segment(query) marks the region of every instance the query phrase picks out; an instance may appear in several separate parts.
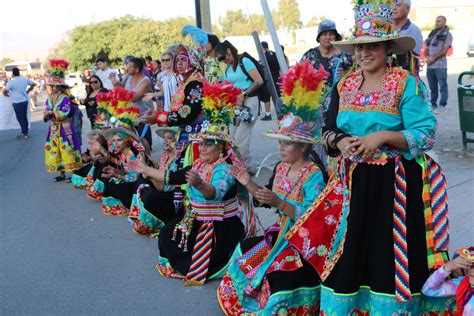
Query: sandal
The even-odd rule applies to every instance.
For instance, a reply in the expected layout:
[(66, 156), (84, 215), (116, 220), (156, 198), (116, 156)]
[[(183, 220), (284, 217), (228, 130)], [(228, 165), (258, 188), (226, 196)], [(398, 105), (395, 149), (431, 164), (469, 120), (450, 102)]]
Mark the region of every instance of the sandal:
[(64, 176), (58, 176), (54, 178), (54, 182), (61, 182), (67, 179), (66, 178), (65, 176)]

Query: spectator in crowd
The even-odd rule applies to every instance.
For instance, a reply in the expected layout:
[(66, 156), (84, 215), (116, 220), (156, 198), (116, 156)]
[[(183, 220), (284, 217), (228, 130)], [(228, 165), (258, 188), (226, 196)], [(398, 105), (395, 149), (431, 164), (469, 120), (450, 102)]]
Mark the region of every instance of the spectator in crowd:
[(427, 67), (428, 65), (427, 76), (431, 94), (431, 105), (435, 113), (438, 113), (438, 97), (440, 91), (439, 107), (444, 111), (446, 107), (448, 99), (447, 68), (447, 53), (453, 42), (453, 37), (446, 23), (446, 16), (437, 16), (435, 23), (435, 29), (431, 31), (426, 41), (426, 48), (425, 52)]
[(103, 92), (107, 92), (108, 90), (104, 88), (103, 84), (99, 77), (95, 75), (92, 75), (87, 83), (91, 87), (90, 92), (88, 92), (85, 99), (81, 100), (81, 104), (85, 105), (86, 109), (87, 117), (89, 118), (92, 129), (95, 123), (95, 119), (97, 114), (97, 103), (96, 98), (99, 93)]
[[(410, 10), (411, 4), (411, 0), (399, 0), (395, 5), (393, 11), (393, 23), (396, 30), (403, 36), (410, 36), (414, 38), (416, 42), (415, 50), (414, 48), (413, 52), (415, 53), (414, 59), (415, 58), (414, 70), (416, 75), (418, 74), (419, 70), (419, 58), (423, 40), (422, 34), (418, 26), (415, 25), (408, 17)], [(405, 69), (410, 70), (410, 58), (409, 54), (398, 54), (397, 57), (398, 64)]]
[(153, 71), (153, 64), (152, 66), (153, 58), (150, 56), (146, 56), (145, 59), (145, 64), (147, 69), (152, 73)]
[(395, 4), (392, 17), (394, 26), (400, 35), (413, 37), (416, 41), (416, 45), (414, 51), (419, 57), (423, 40), (422, 34), (418, 26), (411, 22), (408, 16), (410, 12), (411, 4), (411, 0), (400, 0)]
[[(237, 115), (231, 128), (231, 136), (235, 141), (244, 159), (246, 165), (250, 173), (254, 172), (254, 167), (251, 163), (250, 144), (252, 129), (255, 124), (255, 118), (257, 114), (259, 103), (259, 99), (257, 95), (258, 88), (263, 84), (263, 80), (259, 73), (255, 64), (249, 58), (245, 57), (241, 58), (238, 53), (238, 50), (227, 40), (218, 45), (215, 49), (217, 60), (225, 63), (227, 67), (224, 73), (223, 79), (229, 81), (239, 88), (243, 91), (238, 97), (237, 104), (240, 108), (239, 116)], [(242, 65), (246, 69), (242, 70)], [(245, 74), (248, 73), (249, 77)]]
[(131, 55), (128, 55), (124, 58), (123, 63), (124, 61), (122, 68), (122, 76), (119, 81), (123, 81), (127, 75), (128, 64), (131, 58), (135, 57)]
[(146, 100), (150, 100), (153, 98), (159, 101), (161, 100), (163, 109), (159, 110), (170, 111), (171, 101), (176, 92), (178, 85), (178, 81), (175, 73), (173, 69), (173, 61), (174, 55), (170, 52), (165, 52), (161, 57), (163, 71), (157, 75), (157, 81), (155, 87), (156, 92), (147, 94), (144, 99)]
[(152, 72), (149, 68), (145, 66), (146, 64), (146, 59), (144, 58), (140, 58), (144, 66), (142, 72), (145, 76), (149, 78), (152, 83), (154, 81), (152, 75), (153, 77)]
[(215, 48), (220, 42), (219, 38), (214, 34), (207, 34), (208, 39), (208, 43), (206, 48), (207, 56), (205, 62), (205, 77), (209, 82), (213, 83), (221, 80), (225, 70), (226, 66), (223, 62), (221, 62), (216, 59)]
[(152, 63), (152, 74), (156, 79), (156, 77), (162, 70), (162, 64), (160, 60), (153, 60)]
[(92, 75), (92, 73), (90, 69), (85, 69), (83, 72), (82, 76), (81, 74), (81, 80), (84, 85), (86, 93), (86, 95), (87, 95), (91, 93), (92, 89), (89, 82)]
[[(280, 68), (277, 57), (275, 52), (269, 50), (269, 46), (267, 42), (263, 41), (261, 43), (269, 68), (275, 87), (277, 91), (278, 95), (280, 95), (280, 92), (278, 88)], [(265, 108), (265, 114), (261, 121), (269, 121), (272, 119), (270, 111), (270, 94), (266, 94), (264, 99), (260, 100), (260, 101), (264, 102)]]
[(322, 65), (325, 70), (329, 72), (329, 77), (327, 78), (326, 85), (330, 89), (352, 65), (352, 61), (351, 57), (332, 44), (333, 42), (342, 40), (342, 36), (337, 32), (336, 25), (332, 20), (323, 20), (318, 27), (318, 32), (316, 40), (320, 45), (307, 51), (300, 60), (309, 60), (315, 69), (319, 69)]
[(4, 95), (11, 98), (16, 117), (20, 125), (21, 129), (21, 134), (17, 136), (17, 139), (28, 139), (28, 119), (27, 115), (28, 107), (28, 94), (33, 90), (36, 85), (33, 81), (27, 78), (20, 76), (20, 69), (16, 67), (12, 69), (12, 74), (13, 78), (8, 82), (6, 86), (3, 90)]
[(109, 90), (114, 88), (113, 80), (114, 80), (118, 81), (119, 79), (117, 72), (113, 69), (108, 66), (106, 58), (100, 57), (96, 59), (96, 70), (95, 75), (97, 75), (101, 80), (105, 88)]
[[(316, 70), (322, 67), (329, 73), (329, 77), (326, 80), (326, 89), (327, 93), (326, 97), (323, 101), (323, 114), (330, 103), (330, 91), (336, 84), (346, 71), (352, 67), (352, 59), (349, 54), (343, 52), (332, 43), (336, 41), (341, 41), (342, 37), (338, 32), (336, 28), (336, 24), (330, 20), (323, 20), (318, 27), (318, 32), (316, 40), (320, 45), (307, 51), (303, 56), (301, 60), (309, 60), (312, 65)], [(327, 155), (323, 146), (319, 144), (314, 146), (316, 151), (325, 163), (327, 160)], [(322, 126), (322, 121), (320, 120), (316, 121), (317, 126)]]
[(157, 84), (157, 78), (158, 76), (161, 71), (161, 62), (158, 60), (152, 60), (151, 63), (151, 67), (149, 71), (150, 73), (149, 79), (150, 78), (152, 83), (153, 91), (156, 92)]
[[(144, 96), (148, 93), (152, 92), (152, 87), (150, 79), (143, 74), (144, 66), (144, 61), (142, 58), (132, 57), (129, 61), (127, 66), (127, 75), (121, 83), (116, 80), (113, 81), (114, 86), (121, 86), (129, 90), (135, 92), (132, 99), (133, 105), (138, 107), (142, 117), (149, 109), (153, 109), (153, 102), (149, 100), (144, 100)], [(145, 131), (145, 124), (139, 120), (136, 127), (139, 135), (147, 140), (150, 146), (152, 146), (152, 139), (151, 130), (147, 127)]]

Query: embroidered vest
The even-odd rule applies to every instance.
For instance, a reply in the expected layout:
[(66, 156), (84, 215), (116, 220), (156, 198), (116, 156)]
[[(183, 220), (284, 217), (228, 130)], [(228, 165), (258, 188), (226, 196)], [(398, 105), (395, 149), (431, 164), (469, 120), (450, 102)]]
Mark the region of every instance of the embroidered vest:
[[(290, 179), (288, 176), (288, 173), (290, 169), (290, 164), (281, 162), (278, 166), (276, 171), (275, 178), (273, 182), (272, 191), (286, 197), (289, 201), (290, 200), (294, 201), (298, 203), (302, 203), (304, 199), (303, 190), (303, 186), (306, 182), (310, 175), (318, 171), (318, 167), (313, 163), (308, 164), (304, 167), (299, 170), (295, 179)], [(294, 183), (296, 178), (297, 183)]]
[(337, 86), (340, 98), (339, 107), (339, 112), (347, 111), (362, 112), (381, 112), (396, 115), (400, 115), (399, 105), (404, 92), (407, 80), (410, 74), (406, 70), (399, 68), (388, 68), (382, 78), (382, 89), (371, 92), (365, 92), (360, 90), (363, 81), (362, 70), (358, 69), (349, 73), (346, 78), (340, 81)]

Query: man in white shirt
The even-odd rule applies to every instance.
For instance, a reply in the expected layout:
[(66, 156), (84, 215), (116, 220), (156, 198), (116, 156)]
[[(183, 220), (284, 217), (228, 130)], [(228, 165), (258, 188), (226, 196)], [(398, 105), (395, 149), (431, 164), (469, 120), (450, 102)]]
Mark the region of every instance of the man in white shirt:
[(13, 79), (9, 81), (6, 87), (3, 91), (4, 95), (11, 98), (12, 103), (15, 113), (17, 119), (20, 125), (21, 129), (21, 134), (16, 137), (19, 139), (28, 139), (28, 119), (27, 115), (28, 109), (28, 93), (33, 90), (36, 85), (32, 80), (20, 76), (20, 70), (17, 68), (13, 68), (12, 73)]
[(110, 90), (114, 88), (114, 86), (110, 77), (112, 75), (117, 79), (115, 80), (119, 80), (119, 78), (117, 72), (113, 69), (109, 67), (105, 58), (99, 57), (96, 61), (96, 69), (97, 69), (95, 73), (101, 80), (103, 84), (104, 88)]

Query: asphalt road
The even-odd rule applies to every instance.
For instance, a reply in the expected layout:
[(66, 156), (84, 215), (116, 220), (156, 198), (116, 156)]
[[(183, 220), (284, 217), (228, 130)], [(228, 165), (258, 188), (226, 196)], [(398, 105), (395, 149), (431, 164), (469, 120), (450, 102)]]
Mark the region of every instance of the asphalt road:
[(54, 175), (45, 172), (43, 143), (46, 132), (46, 124), (38, 122), (32, 124), (31, 139), (24, 141), (16, 140), (17, 131), (0, 131), (0, 315), (128, 315), (139, 314), (152, 315), (220, 315), (216, 297), (217, 282), (212, 282), (203, 287), (184, 287), (182, 281), (161, 277), (155, 268), (157, 256), (157, 243), (155, 239), (148, 239), (133, 233), (126, 219), (102, 215), (100, 204), (87, 198), (84, 191), (74, 189), (70, 184), (53, 182)]
[[(101, 215), (100, 204), (86, 198), (84, 191), (73, 189), (70, 184), (53, 182), (54, 175), (45, 172), (43, 144), (47, 126), (39, 120), (41, 111), (41, 107), (32, 116), (31, 140), (23, 141), (16, 140), (17, 130), (0, 131), (0, 315), (128, 315), (143, 314), (166, 315), (221, 315), (216, 298), (217, 281), (212, 282), (202, 287), (184, 287), (182, 281), (160, 277), (155, 268), (157, 253), (157, 242), (134, 234), (126, 219)], [(438, 142), (433, 151), (444, 168), (448, 181), (448, 191), (450, 210), (451, 250), (474, 243), (473, 225), (474, 173), (474, 144), (465, 152), (461, 147), (457, 106), (456, 85), (457, 73), (469, 69), (474, 59), (450, 60), (450, 73), (449, 77), (450, 97), (448, 110), (438, 116), (439, 124)], [(260, 133), (276, 127), (276, 121), (266, 122), (259, 121), (255, 128), (251, 148), (256, 161), (261, 161), (268, 153), (277, 151), (276, 142), (262, 137)], [(274, 221), (272, 213), (262, 210), (261, 215), (262, 221), (266, 227)], [(268, 169), (258, 181), (263, 183), (268, 175)]]

